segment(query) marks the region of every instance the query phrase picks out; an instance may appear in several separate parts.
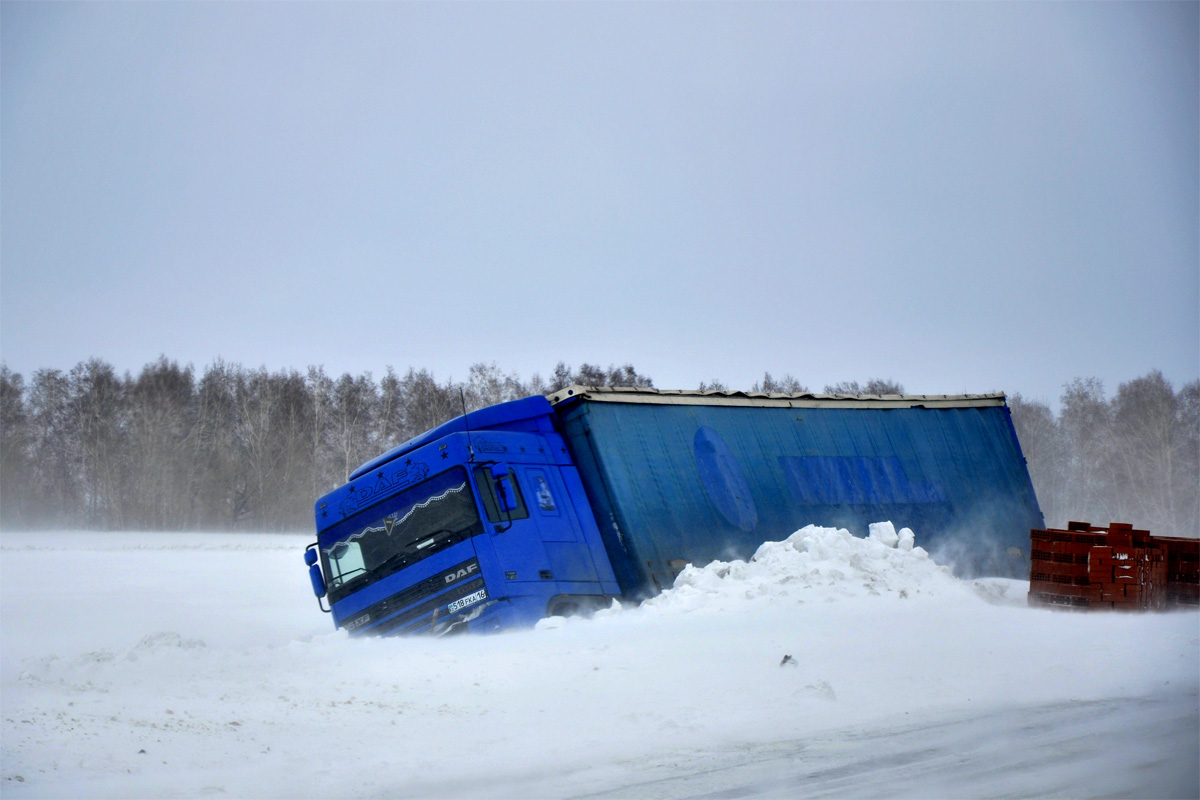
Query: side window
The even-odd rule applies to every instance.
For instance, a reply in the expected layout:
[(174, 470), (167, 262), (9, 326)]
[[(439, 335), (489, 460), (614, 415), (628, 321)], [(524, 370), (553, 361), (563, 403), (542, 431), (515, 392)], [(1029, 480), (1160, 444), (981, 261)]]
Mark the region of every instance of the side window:
[(543, 514), (555, 516), (559, 514), (556, 499), (551, 489), (550, 483), (546, 475), (542, 470), (531, 469), (527, 471), (529, 477), (530, 488), (536, 500), (537, 507)]
[(509, 514), (501, 514), (498, 509), (495, 482), (488, 467), (477, 467), (474, 472), (480, 495), (489, 522), (495, 523), (528, 518), (529, 513), (524, 501), (522, 491), (514, 472), (510, 470), (509, 477), (509, 482), (515, 496), (516, 509)]

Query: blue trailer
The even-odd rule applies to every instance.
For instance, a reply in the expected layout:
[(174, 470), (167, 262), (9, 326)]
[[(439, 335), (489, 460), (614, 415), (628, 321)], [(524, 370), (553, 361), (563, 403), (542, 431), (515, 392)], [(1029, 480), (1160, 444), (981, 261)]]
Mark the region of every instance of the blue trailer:
[(348, 483), (319, 499), (315, 507), (318, 538), (305, 553), (316, 595), (327, 598), (335, 624), (352, 632), (378, 635), (500, 629), (608, 605), (613, 597), (638, 600), (668, 587), (685, 564), (751, 556), (762, 542), (784, 538), (807, 523), (836, 526), (864, 536), (870, 522), (887, 520), (914, 529), (923, 548), (948, 554), (962, 573), (1016, 575), (1029, 574), (1028, 536), (1043, 520), (1003, 395), (915, 396), (845, 396), (673, 391), (571, 386), (548, 397), (534, 396), (467, 413), (406, 442), (355, 470)]

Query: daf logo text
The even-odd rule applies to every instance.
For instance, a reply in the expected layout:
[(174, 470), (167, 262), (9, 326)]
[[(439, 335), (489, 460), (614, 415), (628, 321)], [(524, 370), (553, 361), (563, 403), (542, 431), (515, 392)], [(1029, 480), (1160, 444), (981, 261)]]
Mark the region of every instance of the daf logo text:
[(478, 568), (478, 563), (473, 563), (445, 575), (444, 579), (446, 584), (450, 584), (467, 577), (474, 573)]

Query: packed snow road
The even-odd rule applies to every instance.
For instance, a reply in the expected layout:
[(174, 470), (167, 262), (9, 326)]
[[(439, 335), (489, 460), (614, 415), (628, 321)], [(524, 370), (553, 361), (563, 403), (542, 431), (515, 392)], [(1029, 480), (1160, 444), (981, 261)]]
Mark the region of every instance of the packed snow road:
[[(954, 719), (943, 716), (930, 723), (851, 727), (812, 737), (711, 751), (659, 755), (629, 764), (628, 783), (594, 792), (586, 789), (589, 775), (570, 776), (577, 798), (735, 798), (739, 797), (818, 798), (873, 797), (1189, 797), (1197, 790), (1200, 748), (1194, 711), (1187, 708), (1187, 692), (1144, 698), (1052, 703)], [(1115, 753), (1123, 765), (1118, 771), (1111, 763)]]
[(300, 555), (308, 537), (264, 535), (108, 534), (0, 534), (2, 731), (1, 793), (6, 797), (822, 797), (940, 796), (1193, 797), (1200, 796), (1200, 617), (1194, 611), (1159, 614), (1076, 614), (1026, 608), (1020, 581), (957, 582), (888, 525), (867, 541), (811, 528), (760, 550), (755, 560), (685, 570), (674, 589), (637, 609), (613, 609), (592, 620), (548, 620), (533, 631), (446, 639), (349, 639), (317, 611)]

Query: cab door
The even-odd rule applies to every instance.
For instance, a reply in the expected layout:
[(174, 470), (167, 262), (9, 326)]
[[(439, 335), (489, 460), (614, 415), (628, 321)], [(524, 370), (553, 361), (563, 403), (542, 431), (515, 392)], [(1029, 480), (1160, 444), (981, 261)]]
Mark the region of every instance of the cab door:
[(529, 494), (528, 501), (531, 508), (531, 518), (536, 522), (556, 581), (595, 582), (599, 580), (592, 556), (583, 538), (581, 527), (561, 480), (559, 469), (553, 466), (526, 466), (518, 468)]
[(475, 475), (487, 519), (492, 525), (491, 544), (507, 581), (527, 581), (598, 582), (596, 569), (556, 467), (511, 465), (509, 469), (516, 508), (507, 514), (498, 511), (494, 481), (486, 468), (476, 468)]

